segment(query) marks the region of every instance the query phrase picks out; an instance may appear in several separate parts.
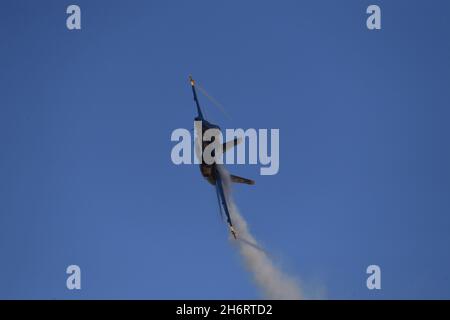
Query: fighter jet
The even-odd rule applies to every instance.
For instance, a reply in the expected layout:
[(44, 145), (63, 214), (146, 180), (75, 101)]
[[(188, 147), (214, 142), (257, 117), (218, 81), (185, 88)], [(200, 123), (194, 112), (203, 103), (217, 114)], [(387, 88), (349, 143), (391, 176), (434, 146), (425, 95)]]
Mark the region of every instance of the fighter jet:
[[(219, 209), (221, 214), (225, 213), (228, 225), (231, 233), (235, 239), (237, 239), (237, 235), (230, 217), (229, 208), (224, 191), (224, 180), (218, 169), (218, 165), (214, 161), (211, 165), (204, 162), (206, 161), (201, 161), (199, 166), (202, 175), (209, 183), (215, 186), (219, 205)], [(192, 88), (193, 96), (196, 105), (197, 115), (194, 120), (201, 122), (202, 130), (201, 132), (205, 132), (209, 129), (216, 129), (220, 130), (220, 127), (207, 121), (204, 117), (201, 109), (196, 90), (196, 86), (195, 82), (191, 76), (188, 77)], [(230, 175), (231, 181), (235, 183), (240, 183), (252, 185), (256, 182), (252, 180), (234, 175)], [(240, 139), (238, 138), (223, 144), (222, 149), (224, 153), (231, 148), (234, 147), (240, 143)], [(200, 136), (201, 146), (201, 153), (203, 156), (205, 148), (210, 144), (215, 142), (213, 138), (211, 141), (204, 141)]]

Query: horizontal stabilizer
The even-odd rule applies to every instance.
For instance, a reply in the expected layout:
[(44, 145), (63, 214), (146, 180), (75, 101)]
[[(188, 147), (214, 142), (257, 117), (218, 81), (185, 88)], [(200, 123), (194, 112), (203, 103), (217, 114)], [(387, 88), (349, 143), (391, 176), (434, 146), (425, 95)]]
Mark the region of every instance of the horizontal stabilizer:
[(231, 181), (235, 183), (240, 183), (244, 184), (253, 185), (255, 184), (255, 181), (241, 177), (233, 175), (229, 175), (231, 176)]

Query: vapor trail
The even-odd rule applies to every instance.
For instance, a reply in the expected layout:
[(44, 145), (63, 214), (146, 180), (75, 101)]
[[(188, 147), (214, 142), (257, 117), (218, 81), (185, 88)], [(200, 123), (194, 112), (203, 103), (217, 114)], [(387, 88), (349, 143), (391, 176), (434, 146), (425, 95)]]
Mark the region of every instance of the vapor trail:
[(260, 246), (249, 230), (247, 223), (240, 213), (232, 197), (231, 190), (231, 181), (230, 176), (226, 169), (220, 165), (216, 165), (224, 182), (224, 190), (229, 208), (230, 214), (239, 238), (245, 240), (235, 242), (241, 256), (244, 261), (247, 268), (252, 274), (257, 285), (263, 292), (266, 298), (271, 299), (290, 299), (294, 300), (303, 298), (301, 291), (295, 279), (285, 274), (277, 267), (266, 253)]

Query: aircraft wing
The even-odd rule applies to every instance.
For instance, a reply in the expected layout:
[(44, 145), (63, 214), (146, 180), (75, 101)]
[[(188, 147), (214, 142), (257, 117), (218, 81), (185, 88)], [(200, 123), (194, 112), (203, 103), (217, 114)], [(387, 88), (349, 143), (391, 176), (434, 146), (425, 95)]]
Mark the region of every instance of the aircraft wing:
[(243, 138), (237, 137), (233, 140), (231, 140), (225, 143), (223, 143), (222, 150), (223, 148), (223, 152), (225, 152), (241, 143)]
[(235, 183), (240, 183), (244, 184), (253, 185), (255, 184), (255, 181), (250, 179), (245, 178), (234, 175), (231, 175), (231, 181)]
[(230, 231), (235, 239), (237, 239), (236, 233), (233, 227), (226, 198), (224, 192), (223, 185), (223, 181), (219, 171), (216, 168), (216, 190), (218, 197), (220, 209), (224, 208), (223, 209), (225, 213), (230, 230)]
[(219, 212), (222, 220), (224, 220), (224, 215), (221, 201), (221, 197), (219, 191), (219, 189), (217, 185), (217, 181), (215, 187), (219, 208)]

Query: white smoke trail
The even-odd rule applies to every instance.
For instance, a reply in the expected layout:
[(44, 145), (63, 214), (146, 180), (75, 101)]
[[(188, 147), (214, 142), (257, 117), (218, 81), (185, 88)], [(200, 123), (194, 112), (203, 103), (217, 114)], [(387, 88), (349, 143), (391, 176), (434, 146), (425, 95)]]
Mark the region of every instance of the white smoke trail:
[[(244, 261), (247, 268), (252, 274), (257, 285), (263, 292), (266, 298), (271, 299), (287, 299), (294, 300), (303, 298), (302, 293), (295, 279), (285, 274), (274, 264), (270, 258), (264, 251), (260, 249), (257, 241), (250, 232), (246, 221), (240, 214), (231, 194), (231, 181), (230, 176), (226, 169), (221, 165), (217, 165), (219, 171), (224, 182), (224, 190), (233, 224), (237, 232), (238, 238), (244, 239), (244, 241), (236, 241), (240, 254)], [(250, 246), (246, 241), (254, 244)]]

